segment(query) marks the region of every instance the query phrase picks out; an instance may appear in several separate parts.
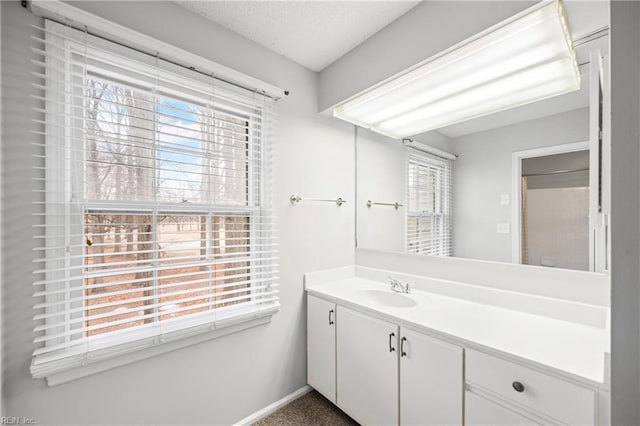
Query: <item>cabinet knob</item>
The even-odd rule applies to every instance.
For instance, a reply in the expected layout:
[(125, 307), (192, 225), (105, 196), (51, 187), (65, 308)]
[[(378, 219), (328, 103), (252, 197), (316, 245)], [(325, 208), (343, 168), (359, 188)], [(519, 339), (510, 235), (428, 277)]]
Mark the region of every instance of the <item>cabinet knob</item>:
[(514, 381), (512, 384), (513, 389), (519, 393), (524, 392), (525, 388), (523, 384), (522, 383), (518, 381)]
[(329, 325), (333, 325), (334, 323), (333, 319), (332, 318), (334, 311), (333, 309), (329, 311)]
[(392, 346), (392, 340), (394, 336), (395, 338), (395, 332), (394, 334), (393, 332), (389, 334), (389, 352), (394, 352), (396, 350), (395, 347)]

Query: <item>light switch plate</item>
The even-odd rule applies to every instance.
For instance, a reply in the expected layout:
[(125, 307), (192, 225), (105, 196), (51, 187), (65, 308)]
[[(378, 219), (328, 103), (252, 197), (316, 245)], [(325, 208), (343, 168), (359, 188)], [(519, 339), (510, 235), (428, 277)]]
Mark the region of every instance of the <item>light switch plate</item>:
[(501, 194), (500, 200), (500, 204), (503, 205), (509, 205), (510, 201), (510, 195), (508, 194)]
[(500, 234), (509, 234), (510, 232), (510, 227), (509, 223), (501, 223), (497, 224), (497, 233)]

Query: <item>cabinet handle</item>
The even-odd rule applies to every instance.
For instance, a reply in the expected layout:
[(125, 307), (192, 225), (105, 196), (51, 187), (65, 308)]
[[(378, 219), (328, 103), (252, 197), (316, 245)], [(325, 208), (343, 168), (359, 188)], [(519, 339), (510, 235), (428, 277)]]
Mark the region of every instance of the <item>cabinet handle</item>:
[(332, 318), (334, 311), (333, 309), (329, 311), (329, 325), (333, 325), (334, 323), (333, 319)]
[(407, 338), (406, 337), (402, 337), (401, 342), (400, 350), (401, 354), (401, 357), (403, 357), (407, 356), (407, 354), (404, 350), (404, 344), (407, 340)]
[(392, 348), (392, 338), (396, 335), (393, 332), (389, 334), (389, 351), (394, 353), (395, 349), (393, 346)]
[(523, 384), (522, 383), (518, 381), (514, 381), (512, 384), (513, 389), (519, 393), (524, 392), (525, 388)]

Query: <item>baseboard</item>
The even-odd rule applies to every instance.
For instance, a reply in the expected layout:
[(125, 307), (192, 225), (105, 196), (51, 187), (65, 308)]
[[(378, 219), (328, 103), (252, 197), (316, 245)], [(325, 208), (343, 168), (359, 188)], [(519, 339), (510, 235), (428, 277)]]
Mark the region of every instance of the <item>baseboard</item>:
[(306, 385), (301, 388), (289, 394), (277, 401), (257, 411), (241, 420), (236, 422), (234, 426), (243, 426), (250, 425), (271, 414), (277, 410), (313, 390), (309, 385)]

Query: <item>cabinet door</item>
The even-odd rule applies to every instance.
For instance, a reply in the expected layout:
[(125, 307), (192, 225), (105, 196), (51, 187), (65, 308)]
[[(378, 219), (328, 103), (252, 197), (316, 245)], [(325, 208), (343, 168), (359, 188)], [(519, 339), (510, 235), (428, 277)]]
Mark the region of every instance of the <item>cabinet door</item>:
[(336, 368), (335, 339), (336, 305), (332, 303), (308, 294), (307, 299), (307, 383), (332, 402), (336, 403)]
[(538, 425), (540, 424), (521, 415), (513, 411), (481, 397), (471, 392), (467, 391), (465, 395), (465, 425), (470, 426), (503, 426)]
[(338, 406), (360, 423), (368, 425), (389, 425), (398, 424), (398, 327), (391, 323), (362, 314), (341, 306), (339, 306), (339, 324), (337, 328), (337, 396)]
[(437, 340), (411, 330), (401, 328), (400, 355), (400, 424), (405, 425), (461, 425), (463, 421), (463, 396), (464, 392), (463, 371), (463, 349), (459, 347)]

